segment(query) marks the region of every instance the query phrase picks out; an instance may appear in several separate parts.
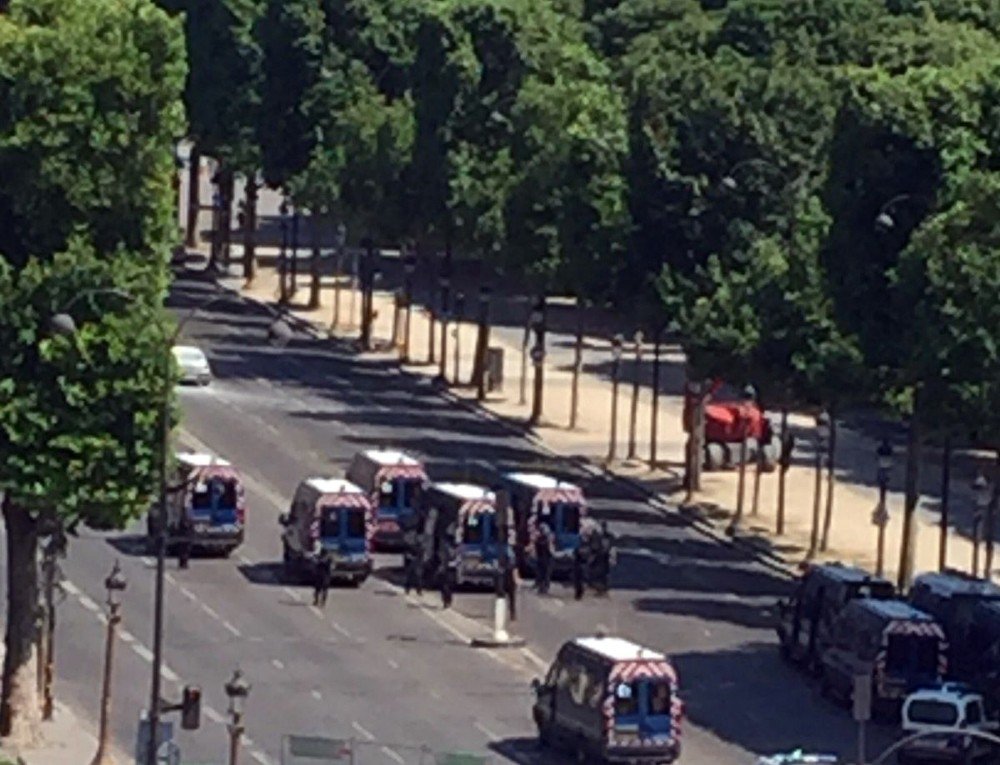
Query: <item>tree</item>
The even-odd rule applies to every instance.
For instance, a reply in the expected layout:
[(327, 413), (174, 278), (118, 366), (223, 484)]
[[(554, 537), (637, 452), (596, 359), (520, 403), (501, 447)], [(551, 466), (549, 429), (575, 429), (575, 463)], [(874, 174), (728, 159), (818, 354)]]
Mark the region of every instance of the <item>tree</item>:
[[(168, 252), (176, 233), (171, 183), (173, 139), (183, 132), (181, 89), (184, 76), (183, 39), (178, 25), (146, 0), (47, 0), (28, 3), (14, 0), (0, 23), (0, 170), (5, 180), (0, 192), (0, 339), (0, 483), (7, 534), (8, 596), (0, 733), (19, 744), (35, 738), (38, 715), (35, 661), (37, 589), (37, 536), (43, 517), (53, 517), (70, 529), (82, 521), (99, 527), (122, 524), (145, 509), (160, 441), (156, 436), (167, 350), (155, 338), (168, 276)], [(81, 328), (73, 339), (48, 337), (47, 320), (87, 289), (126, 288), (136, 299), (125, 305), (110, 296), (78, 299), (72, 311)]]

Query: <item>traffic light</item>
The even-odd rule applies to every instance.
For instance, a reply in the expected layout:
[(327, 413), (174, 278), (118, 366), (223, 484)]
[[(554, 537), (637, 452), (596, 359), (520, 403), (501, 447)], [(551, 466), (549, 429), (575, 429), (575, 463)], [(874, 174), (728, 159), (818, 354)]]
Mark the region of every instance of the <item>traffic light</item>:
[(185, 730), (197, 730), (200, 726), (200, 717), (201, 691), (200, 687), (190, 685), (184, 687), (181, 705), (181, 727)]

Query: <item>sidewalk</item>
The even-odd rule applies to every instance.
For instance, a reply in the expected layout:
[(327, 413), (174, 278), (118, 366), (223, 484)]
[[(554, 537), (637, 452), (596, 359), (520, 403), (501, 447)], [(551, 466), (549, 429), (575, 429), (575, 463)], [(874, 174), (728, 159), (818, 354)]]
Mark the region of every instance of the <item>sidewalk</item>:
[[(668, 348), (662, 357), (662, 388), (672, 391), (659, 397), (657, 470), (648, 467), (652, 403), (647, 371), (634, 367), (631, 345), (622, 358), (618, 410), (617, 460), (609, 464), (611, 389), (609, 374), (611, 359), (608, 340), (588, 335), (579, 386), (578, 428), (569, 431), (572, 351), (554, 341), (545, 365), (543, 423), (533, 431), (540, 444), (553, 452), (606, 468), (674, 504), (684, 500), (679, 487), (686, 436), (681, 428), (683, 355), (678, 347)], [(789, 419), (798, 441), (786, 482), (786, 534), (774, 536), (778, 473), (762, 475), (758, 515), (752, 512), (753, 470), (747, 470), (744, 521), (738, 537), (792, 567), (804, 560), (809, 545), (815, 483), (812, 417), (793, 414)], [(877, 532), (870, 518), (877, 502), (875, 452), (878, 440), (842, 426), (838, 427), (833, 516), (828, 549), (816, 559), (850, 561), (874, 570)], [(487, 413), (522, 427), (530, 412), (532, 367), (528, 364), (525, 404), (520, 403), (522, 359), (521, 329), (509, 326), (492, 331), (489, 345), (504, 349), (504, 391), (490, 395), (483, 407)], [(298, 291), (288, 307), (293, 315), (314, 325), (321, 334), (357, 339), (361, 300), (345, 276), (341, 280), (340, 314), (334, 327), (333, 304), (334, 276), (327, 274), (322, 278), (321, 309), (305, 310), (310, 277), (300, 273)], [(939, 539), (936, 488), (941, 480), (930, 453), (922, 474), (922, 498), (917, 514), (915, 571), (937, 570)], [(737, 472), (703, 472), (703, 487), (687, 510), (722, 536), (737, 502)], [(890, 521), (886, 529), (885, 575), (895, 578), (900, 550), (904, 453), (897, 447), (890, 485), (888, 500)], [(973, 502), (969, 486), (975, 474), (975, 459), (964, 457), (953, 462), (951, 504), (955, 518), (965, 517)], [(393, 294), (376, 291), (373, 335), (381, 357), (399, 357), (388, 341), (392, 334)], [(458, 329), (460, 386), (451, 390), (454, 395), (474, 402), (474, 392), (467, 385), (471, 373), (477, 327), (466, 321)], [(274, 304), (279, 293), (275, 267), (261, 264), (254, 284), (246, 288), (235, 276), (227, 281), (248, 297)], [(414, 306), (411, 321), (410, 359), (427, 360), (429, 320), (426, 311)], [(973, 552), (967, 529), (948, 533), (948, 566), (968, 570)], [(636, 459), (626, 460), (633, 375), (640, 375)], [(447, 380), (454, 379), (455, 326), (449, 325)], [(439, 366), (411, 362), (406, 368), (414, 373), (437, 377)], [(237, 272), (241, 248), (233, 246), (233, 273)], [(265, 248), (262, 260), (268, 262), (274, 254)], [(647, 347), (643, 364), (649, 365), (651, 354)], [(440, 328), (437, 324), (435, 345), (440, 346)], [(824, 473), (823, 513), (826, 504)]]

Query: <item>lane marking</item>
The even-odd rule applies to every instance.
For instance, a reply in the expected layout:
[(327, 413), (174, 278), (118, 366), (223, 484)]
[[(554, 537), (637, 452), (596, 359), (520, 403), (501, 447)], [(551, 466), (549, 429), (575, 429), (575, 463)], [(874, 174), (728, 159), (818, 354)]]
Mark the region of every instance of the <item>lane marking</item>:
[(223, 620), (223, 624), (224, 628), (237, 637), (242, 637), (241, 631), (233, 625), (227, 620)]
[(152, 663), (154, 657), (152, 652), (143, 645), (135, 642), (131, 647), (134, 652), (141, 658), (148, 663)]
[(369, 731), (356, 721), (352, 721), (351, 725), (357, 732), (370, 741), (375, 739), (375, 736)]
[(136, 638), (127, 630), (123, 630), (118, 631), (118, 635), (125, 643), (130, 644), (136, 642)]
[(283, 592), (296, 601), (300, 601), (301, 597), (299, 593), (291, 588), (286, 586), (287, 587), (283, 587)]
[(155, 559), (149, 556), (144, 556), (140, 559), (144, 566), (148, 568), (156, 565)]
[(331, 620), (331, 624), (334, 629), (345, 637), (349, 638), (351, 637), (351, 633), (336, 622)]
[(394, 669), (399, 669), (400, 667), (399, 663), (394, 660), (395, 659), (389, 658), (387, 661), (390, 667)]
[(314, 615), (321, 619), (323, 618), (323, 614), (319, 607), (315, 605), (310, 605), (309, 609)]
[(64, 580), (61, 584), (64, 590), (75, 597), (79, 597), (81, 594), (81, 592), (72, 581), (68, 580)]
[(99, 613), (100, 609), (96, 603), (91, 598), (82, 593), (78, 595), (78, 600), (83, 607), (95, 613)]
[(166, 666), (162, 666), (161, 676), (170, 682), (177, 683), (180, 683), (180, 678), (173, 670)]
[(281, 670), (283, 669), (285, 665), (279, 660), (275, 658), (276, 659), (272, 659), (272, 664), (276, 669)]
[(317, 690), (313, 690), (311, 693), (312, 697), (317, 700), (322, 700), (322, 694)]
[(388, 746), (382, 746), (381, 749), (382, 752), (391, 759), (398, 763), (406, 763), (402, 756)]
[(210, 606), (204, 602), (200, 602), (200, 606), (204, 612), (214, 619), (221, 620), (220, 615)]
[(500, 736), (484, 725), (477, 721), (473, 724), (475, 728), (486, 735), (491, 741), (499, 740)]
[(225, 722), (223, 716), (219, 713), (212, 707), (205, 707), (204, 709), (206, 717), (208, 717), (212, 721), (220, 724)]
[(251, 749), (250, 752), (251, 757), (253, 758), (263, 765), (271, 765), (271, 762), (267, 756), (261, 751), (257, 749)]
[(184, 586), (180, 586), (180, 591), (184, 596), (193, 602), (197, 602), (198, 599), (196, 594), (191, 590)]

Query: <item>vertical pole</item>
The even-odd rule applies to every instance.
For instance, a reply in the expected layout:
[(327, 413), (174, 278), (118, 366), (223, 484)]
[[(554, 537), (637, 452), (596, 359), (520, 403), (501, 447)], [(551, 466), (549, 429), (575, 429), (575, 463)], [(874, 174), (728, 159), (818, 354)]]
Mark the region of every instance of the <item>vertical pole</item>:
[(788, 429), (788, 406), (783, 406), (781, 412), (781, 451), (779, 463), (778, 489), (776, 523), (776, 535), (783, 535), (785, 530), (785, 511), (786, 483), (787, 473), (790, 468), (792, 453), (794, 448), (793, 441)]
[(866, 723), (863, 721), (858, 721), (858, 765), (865, 765), (866, 761)]
[(572, 373), (569, 430), (576, 429), (578, 421), (579, 395), (579, 385), (582, 363), (583, 341), (583, 306), (582, 299), (577, 297), (577, 320), (574, 347), (574, 357)]
[(523, 406), (527, 404), (527, 372), (528, 348), (530, 341), (530, 320), (526, 320), (524, 332), (521, 347), (521, 369), (519, 395), (519, 404)]
[(751, 509), (750, 515), (756, 518), (759, 514), (760, 490), (764, 459), (762, 446), (759, 443), (755, 456)]
[(484, 284), (480, 288), (479, 297), (479, 308), (477, 342), (473, 375), (479, 402), (486, 399), (486, 366), (489, 337), (490, 288)]
[(410, 359), (411, 335), (411, 324), (413, 293), (413, 279), (412, 268), (408, 262), (405, 266), (404, 299), (403, 335), (401, 355), (401, 359), (404, 363), (408, 363)]
[(442, 277), (440, 284), (440, 303), (441, 307), (440, 324), (440, 346), (439, 371), (438, 376), (442, 381), (446, 381), (447, 348), (447, 333), (449, 321), (450, 295), (450, 280), (446, 277)]
[(300, 211), (295, 207), (292, 214), (291, 243), (291, 253), (290, 292), (293, 297), (297, 291), (298, 259), (299, 231)]
[(636, 331), (634, 338), (634, 356), (632, 393), (630, 407), (629, 436), (628, 444), (627, 459), (631, 460), (637, 457), (637, 421), (639, 390), (639, 376), (641, 372), (643, 335), (641, 331)]
[(243, 731), (242, 720), (242, 713), (234, 711), (232, 713), (233, 717), (231, 725), (229, 726), (230, 740), (229, 765), (238, 765), (238, 759), (240, 743), (240, 739)]
[(876, 576), (880, 577), (884, 576), (884, 562), (885, 540), (886, 525), (884, 515), (886, 507), (887, 495), (887, 487), (888, 477), (884, 471), (880, 470), (879, 481), (879, 504), (877, 510), (879, 514), (877, 528)]
[(453, 385), (458, 386), (460, 382), (460, 334), (464, 308), (464, 293), (458, 292), (455, 297), (454, 345), (454, 350), (453, 352), (454, 360), (453, 364), (454, 368)]
[(919, 415), (919, 390), (910, 424), (907, 450), (906, 479), (902, 539), (897, 586), (901, 592), (906, 590), (912, 577), (915, 536), (916, 529), (914, 519), (919, 496), (919, 474), (921, 443)]
[(288, 225), (287, 208), (283, 202), (280, 213), (281, 245), (279, 255), (279, 302), (283, 304), (288, 302), (287, 274), (288, 270)]
[(822, 474), (823, 443), (817, 440), (815, 451), (815, 473), (814, 496), (811, 532), (810, 537), (810, 546), (807, 555), (808, 559), (814, 557), (818, 549), (821, 518)]
[(980, 569), (979, 565), (982, 522), (982, 516), (977, 508), (973, 516), (973, 537), (971, 574), (978, 577)]
[(116, 628), (120, 621), (120, 605), (116, 603), (109, 603), (109, 615), (107, 628), (106, 641), (105, 661), (102, 690), (98, 742), (98, 748), (91, 765), (103, 765), (114, 761), (108, 757), (107, 749), (111, 700), (111, 685), (114, 649)]
[(256, 176), (251, 176), (246, 179), (245, 192), (244, 242), (243, 275), (247, 284), (253, 283), (256, 273), (256, 258), (255, 253), (256, 243), (257, 210), (258, 188)]
[(652, 377), (652, 400), (650, 446), (650, 470), (656, 470), (658, 463), (658, 417), (660, 389), (660, 370), (661, 350), (663, 330), (661, 328), (656, 334), (654, 340), (654, 349)]
[(940, 527), (939, 550), (939, 570), (944, 571), (947, 566), (947, 553), (948, 531), (950, 520), (950, 495), (952, 448), (951, 434), (946, 434), (943, 446), (942, 461), (941, 485)]
[[(167, 475), (168, 453), (170, 441), (170, 374), (168, 368), (164, 373), (164, 388), (161, 415), (161, 451), (159, 469), (159, 489), (156, 537), (156, 570), (154, 604), (154, 632), (153, 659), (149, 713), (150, 732), (148, 744), (146, 765), (156, 765), (159, 736), (164, 604), (164, 589), (168, 515), (167, 508)], [(169, 356), (164, 356), (165, 360), (169, 361)]]
[[(55, 536), (46, 550), (46, 565), (44, 587), (45, 596), (44, 617), (45, 629), (42, 641), (44, 648), (44, 660), (42, 680), (42, 720), (52, 720), (54, 708), (53, 686), (54, 682), (54, 651), (55, 613), (54, 595), (56, 572), (56, 557), (58, 550), (54, 545)], [(60, 529), (56, 534), (62, 534)]]
[(618, 402), (619, 374), (619, 369), (620, 361), (616, 357), (613, 361), (612, 372), (612, 390), (611, 411), (610, 434), (610, 441), (607, 461), (610, 462), (614, 461), (616, 455)]
[(834, 470), (835, 466), (835, 453), (837, 433), (837, 427), (835, 413), (831, 407), (830, 414), (830, 434), (827, 452), (827, 491), (823, 527), (820, 545), (820, 549), (825, 552), (828, 548), (829, 535), (832, 522), (835, 482)]
[(310, 216), (312, 239), (312, 250), (310, 258), (310, 294), (308, 304), (310, 310), (319, 309), (321, 302), (321, 272), (320, 265), (321, 253), (320, 230), (320, 211), (313, 209)]
[(545, 340), (546, 332), (546, 298), (543, 294), (537, 299), (533, 313), (537, 314), (538, 323), (534, 326), (535, 338), (535, 346), (533, 350), (533, 360), (534, 372), (532, 410), (529, 421), (530, 425), (537, 425), (541, 420), (543, 408)]
[(992, 493), (987, 510), (984, 535), (985, 539), (985, 553), (983, 577), (988, 580), (992, 580), (994, 549), (995, 521), (998, 504), (1000, 500), (1000, 449), (996, 456), (997, 467), (992, 484)]
[(332, 329), (337, 329), (339, 325), (341, 309), (341, 290), (342, 288), (341, 279), (343, 271), (343, 264), (344, 246), (339, 246), (337, 250), (334, 271), (334, 290)]
[(741, 423), (738, 477), (737, 500), (736, 511), (729, 528), (729, 533), (734, 533), (738, 528), (743, 516), (744, 505), (745, 485), (746, 464), (748, 456), (747, 427), (748, 418), (743, 406), (741, 405), (740, 419)]
[(195, 143), (191, 149), (189, 160), (188, 189), (188, 201), (185, 245), (189, 248), (193, 248), (197, 245), (199, 209), (200, 204), (201, 157), (199, 147)]

